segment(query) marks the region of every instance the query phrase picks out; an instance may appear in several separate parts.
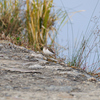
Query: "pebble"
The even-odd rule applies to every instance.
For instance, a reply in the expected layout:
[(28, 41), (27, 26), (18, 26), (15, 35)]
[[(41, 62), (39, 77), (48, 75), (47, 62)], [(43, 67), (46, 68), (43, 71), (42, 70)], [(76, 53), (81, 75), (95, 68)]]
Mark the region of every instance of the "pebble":
[(87, 80), (91, 82), (96, 82), (98, 80), (96, 78), (92, 77), (91, 77)]
[(4, 47), (2, 46), (4, 45), (0, 44), (0, 50)]
[(27, 68), (32, 69), (40, 69), (45, 67), (38, 64), (34, 64), (36, 65), (31, 65)]

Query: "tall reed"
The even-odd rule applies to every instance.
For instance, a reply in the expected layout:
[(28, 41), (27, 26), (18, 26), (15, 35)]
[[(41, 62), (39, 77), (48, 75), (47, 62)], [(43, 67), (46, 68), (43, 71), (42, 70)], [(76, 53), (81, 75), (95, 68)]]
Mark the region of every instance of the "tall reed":
[(27, 21), (26, 19), (27, 30), (28, 32), (29, 45), (32, 45), (36, 50), (40, 50), (41, 46), (44, 46), (42, 45), (47, 44), (48, 37), (49, 39), (50, 37), (52, 32), (49, 31), (53, 31), (55, 30), (54, 25), (54, 23), (57, 19), (55, 14), (52, 9), (53, 9), (53, 0), (30, 0), (32, 1), (26, 0), (27, 7), (26, 16)]

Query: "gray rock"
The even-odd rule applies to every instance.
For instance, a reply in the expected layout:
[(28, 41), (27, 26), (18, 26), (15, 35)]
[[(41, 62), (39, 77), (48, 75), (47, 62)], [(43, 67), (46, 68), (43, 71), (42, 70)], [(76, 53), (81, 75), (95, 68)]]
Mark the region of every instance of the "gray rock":
[(0, 44), (0, 50), (4, 47), (2, 46), (4, 45)]
[(39, 58), (43, 58), (43, 55), (41, 54), (31, 53), (31, 55), (29, 56)]
[(45, 67), (38, 64), (34, 64), (36, 65), (31, 65), (27, 68), (32, 69), (40, 69)]
[(71, 86), (58, 86), (52, 85), (44, 88), (50, 91), (56, 91), (67, 92), (71, 92), (73, 90)]
[(48, 61), (41, 59), (37, 58), (37, 60), (38, 60), (40, 65), (44, 65), (48, 63)]
[(64, 69), (64, 67), (60, 65), (45, 65), (45, 68), (52, 69), (53, 70)]
[(6, 60), (10, 58), (7, 56), (5, 56), (4, 59), (6, 59)]
[(57, 64), (58, 62), (54, 59), (52, 57), (51, 61), (47, 60), (49, 59), (47, 58), (41, 54), (38, 54), (31, 50), (29, 50), (23, 47), (17, 46), (13, 44), (8, 42), (2, 43), (0, 41), (0, 49), (1, 47), (0, 54), (0, 100), (13, 100), (17, 99), (26, 100), (86, 100), (100, 100), (100, 82), (98, 82), (98, 80), (85, 72), (79, 69), (74, 69), (70, 67), (65, 67), (63, 63), (59, 64)]

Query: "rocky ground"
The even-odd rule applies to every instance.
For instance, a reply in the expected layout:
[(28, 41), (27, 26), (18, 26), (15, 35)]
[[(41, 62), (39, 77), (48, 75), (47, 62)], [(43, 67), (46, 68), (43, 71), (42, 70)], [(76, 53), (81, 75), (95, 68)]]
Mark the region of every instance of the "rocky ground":
[(64, 65), (58, 64), (54, 62), (47, 61), (45, 57), (41, 54), (38, 54), (33, 51), (25, 49), (24, 47), (20, 47), (12, 44), (8, 42), (0, 41), (0, 100), (100, 100), (100, 81), (87, 74), (87, 73), (79, 69), (75, 69)]

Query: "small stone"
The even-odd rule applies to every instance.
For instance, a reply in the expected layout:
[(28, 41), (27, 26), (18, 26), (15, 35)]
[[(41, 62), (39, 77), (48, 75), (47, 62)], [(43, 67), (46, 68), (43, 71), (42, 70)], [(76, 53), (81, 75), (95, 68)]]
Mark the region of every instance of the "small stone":
[(43, 55), (41, 54), (31, 53), (30, 56), (33, 57), (39, 58), (43, 58)]
[(2, 46), (4, 45), (0, 44), (0, 50), (4, 47)]
[(30, 87), (24, 87), (21, 89), (30, 89)]
[(72, 88), (74, 89), (70, 92), (81, 92), (83, 91), (79, 88)]
[(63, 91), (70, 92), (74, 89), (70, 86), (60, 86), (52, 85), (44, 88), (47, 90), (54, 91), (60, 91), (65, 92)]
[(7, 93), (5, 93), (5, 97), (11, 97), (11, 95)]
[(0, 54), (0, 57), (4, 57), (4, 55), (2, 54)]
[(38, 64), (34, 64), (36, 65), (31, 65), (27, 68), (32, 69), (39, 69), (44, 68), (44, 67)]
[(61, 65), (53, 65), (55, 66), (48, 65), (50, 66), (46, 65), (45, 68), (52, 69), (53, 70), (64, 69)]
[(91, 82), (96, 82), (97, 81), (96, 78), (92, 77), (91, 77), (87, 80)]
[(7, 56), (3, 57), (8, 60), (10, 58)]
[(13, 87), (9, 86), (4, 87), (7, 89), (13, 89), (11, 88)]
[(48, 62), (48, 61), (40, 59), (37, 58), (39, 62), (39, 64), (47, 64)]

